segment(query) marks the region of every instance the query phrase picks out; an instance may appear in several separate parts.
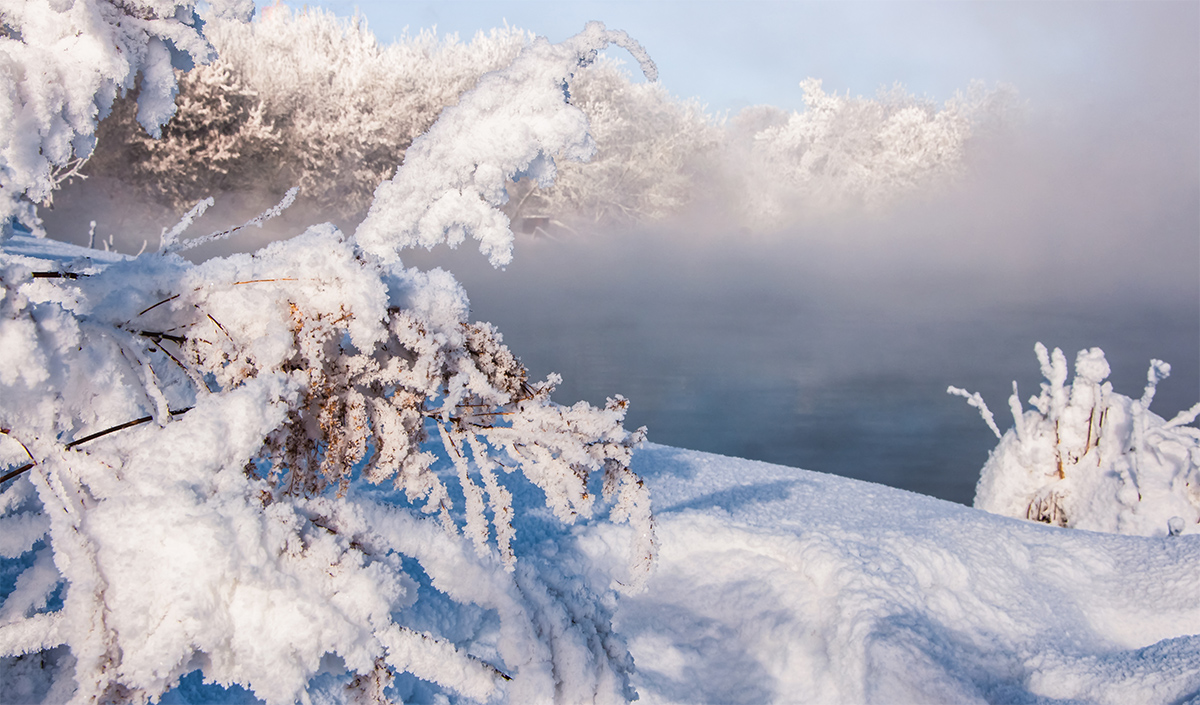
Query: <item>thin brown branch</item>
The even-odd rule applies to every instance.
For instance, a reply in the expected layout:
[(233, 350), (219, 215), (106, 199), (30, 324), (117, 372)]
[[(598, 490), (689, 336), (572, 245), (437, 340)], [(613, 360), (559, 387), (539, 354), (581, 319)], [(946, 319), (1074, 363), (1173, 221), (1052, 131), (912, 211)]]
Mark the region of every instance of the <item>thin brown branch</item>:
[(137, 334), (148, 339), (157, 344), (161, 343), (162, 340), (168, 340), (182, 346), (186, 341), (185, 337), (158, 331), (137, 331)]
[(144, 309), (137, 314), (139, 316), (143, 315), (153, 309), (159, 306), (169, 302), (177, 298), (179, 298), (180, 294), (177, 294), (172, 296), (158, 302)]
[(0, 477), (0, 484), (5, 482), (18, 476), (32, 468), (35, 464), (34, 462), (30, 462), (13, 471), (10, 472)]
[(43, 278), (47, 279), (54, 278), (62, 278), (74, 280), (79, 278), (81, 275), (70, 272), (46, 271), (38, 271), (36, 272), (31, 272), (31, 277), (36, 279)]
[[(146, 423), (153, 420), (153, 416), (146, 416), (141, 418), (111, 427), (66, 444), (64, 448), (69, 450), (112, 433)], [(30, 455), (32, 461), (0, 477), (0, 484), (18, 476), (29, 470), (37, 464), (36, 460), (32, 460), (32, 456), (26, 447), (26, 453)], [(170, 416), (182, 415), (194, 407), (187, 407), (182, 409), (169, 411)]]
[[(152, 416), (146, 416), (135, 420), (111, 427), (66, 444), (65, 448), (70, 449), (112, 433), (146, 423), (154, 419)], [(169, 416), (174, 416), (181, 415), (191, 410), (194, 407), (186, 407), (182, 409), (169, 411)]]
[(224, 326), (211, 315), (206, 313), (206, 316), (225, 334), (228, 339), (232, 341), (232, 338)]
[(300, 281), (295, 278), (271, 278), (269, 279), (261, 279), (238, 281), (233, 283), (234, 286), (255, 283), (263, 283), (285, 281)]

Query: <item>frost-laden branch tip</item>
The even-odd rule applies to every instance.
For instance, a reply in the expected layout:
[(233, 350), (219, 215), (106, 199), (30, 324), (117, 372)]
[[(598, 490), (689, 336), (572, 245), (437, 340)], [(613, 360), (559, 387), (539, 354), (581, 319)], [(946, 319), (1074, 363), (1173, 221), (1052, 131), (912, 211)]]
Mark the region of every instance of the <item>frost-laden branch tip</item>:
[(569, 102), (569, 83), (577, 71), (593, 61), (598, 51), (613, 43), (630, 50), (641, 64), (645, 75), (653, 80), (658, 72), (643, 49), (623, 32), (607, 30), (602, 23), (592, 22), (579, 34), (557, 45), (540, 37), (523, 49), (510, 66), (482, 76), (474, 89), (464, 94), (457, 105), (446, 109), (429, 131), (413, 142), (394, 178), (379, 185), (368, 215), (354, 235), (361, 248), (386, 263), (399, 262), (399, 250), (417, 246), (429, 248), (442, 243), (455, 247), (469, 235), (480, 242), (480, 249), (495, 267), (511, 262), (513, 237), (508, 218), (497, 208), (507, 202), (506, 184), (517, 176), (534, 176), (543, 187), (552, 183), (555, 173), (555, 158), (586, 160), (595, 150), (584, 113)]
[[(1106, 379), (1111, 371), (1103, 353), (1098, 347), (1077, 353), (1074, 379), (1068, 383), (1067, 359), (1060, 349), (1049, 351), (1039, 342), (1034, 349), (1045, 379), (1040, 394), (1029, 400), (1034, 408), (1023, 410), (1015, 389), (1010, 401), (1014, 417), (1014, 428), (1003, 435), (982, 470), (975, 499), (976, 508), (1071, 528), (1152, 536), (1200, 533), (1200, 495), (1191, 488), (1200, 487), (1200, 431), (1190, 426), (1200, 412), (1200, 403), (1167, 421), (1148, 409), (1158, 384), (1169, 375), (1170, 365), (1152, 359), (1143, 393), (1137, 400), (1114, 392)], [(979, 408), (993, 431), (997, 430), (980, 397), (952, 387), (949, 392), (966, 397), (971, 405)]]
[(985, 422), (995, 435), (998, 440), (1002, 435), (992, 413), (981, 396), (978, 392), (972, 393), (964, 389), (951, 386), (946, 390), (948, 394), (964, 397), (969, 405), (979, 410), (981, 416)]

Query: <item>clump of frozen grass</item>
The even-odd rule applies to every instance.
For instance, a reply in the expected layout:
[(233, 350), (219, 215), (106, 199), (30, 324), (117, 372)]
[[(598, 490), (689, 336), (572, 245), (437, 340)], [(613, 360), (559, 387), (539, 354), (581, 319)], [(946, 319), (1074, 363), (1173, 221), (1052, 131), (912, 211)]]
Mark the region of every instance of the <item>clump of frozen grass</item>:
[[(647, 578), (656, 550), (648, 492), (628, 464), (644, 433), (623, 428), (626, 401), (618, 396), (600, 410), (582, 402), (566, 408), (549, 400), (557, 378), (533, 382), (490, 324), (469, 321), (466, 295), (449, 273), (403, 268), (398, 250), (479, 235), (494, 263), (511, 257), (512, 236), (502, 216), (489, 215), (503, 178), (534, 164), (548, 181), (556, 154), (583, 156), (590, 141), (577, 109), (566, 103), (561, 84), (610, 42), (625, 46), (652, 66), (629, 37), (595, 23), (559, 46), (535, 41), (506, 70), (486, 79), (420, 141), (394, 181), (382, 186), (368, 225), (351, 237), (326, 224), (256, 252), (192, 264), (178, 255), (197, 239), (180, 239), (207, 200), (164, 235), (158, 252), (131, 258), (13, 235), (0, 251), (0, 454), (6, 468), (0, 500), (0, 557), (20, 574), (0, 609), (0, 659), (15, 683), (45, 703), (154, 701), (195, 669), (211, 682), (244, 685), (268, 703), (295, 703), (318, 673), (342, 673), (352, 699), (380, 701), (395, 673), (408, 673), (478, 702), (502, 696), (513, 702), (620, 702), (631, 696), (628, 653), (609, 627), (611, 609), (600, 593), (618, 587), (637, 589)], [(610, 519), (632, 524), (629, 566), (608, 585), (569, 575), (569, 565), (539, 573), (516, 554), (512, 487), (522, 480), (542, 490), (549, 513), (567, 525), (607, 508)], [(423, 590), (439, 592), (447, 624), (471, 610), (495, 616), (496, 624), (453, 637), (411, 627), (404, 616)], [(376, 500), (367, 485), (387, 483), (402, 497), (391, 505)], [(439, 444), (453, 471), (439, 472), (433, 450)]]
[(1044, 378), (1040, 394), (1029, 399), (1032, 409), (1023, 410), (1015, 385), (1009, 403), (1015, 425), (1002, 436), (981, 396), (951, 386), (948, 392), (966, 397), (1000, 439), (980, 474), (974, 506), (987, 511), (1067, 527), (1135, 535), (1154, 536), (1200, 533), (1200, 430), (1189, 426), (1200, 413), (1200, 403), (1167, 421), (1149, 410), (1158, 383), (1170, 374), (1169, 364), (1152, 359), (1142, 397), (1135, 399), (1114, 392), (1107, 378), (1111, 369), (1099, 347), (1078, 352), (1074, 378), (1069, 385), (1066, 356), (1057, 348), (1050, 352), (1039, 342), (1035, 349)]

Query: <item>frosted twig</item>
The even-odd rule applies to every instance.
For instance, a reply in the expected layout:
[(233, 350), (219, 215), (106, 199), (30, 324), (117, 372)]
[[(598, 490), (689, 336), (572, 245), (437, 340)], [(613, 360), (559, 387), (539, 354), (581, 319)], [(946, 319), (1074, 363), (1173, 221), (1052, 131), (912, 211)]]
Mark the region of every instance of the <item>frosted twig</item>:
[(162, 254), (179, 250), (178, 237), (192, 225), (195, 219), (203, 215), (215, 202), (211, 196), (199, 202), (170, 230), (163, 229), (158, 252)]
[(1152, 359), (1147, 374), (1147, 383), (1142, 397), (1139, 402), (1141, 406), (1145, 409), (1149, 407), (1155, 395), (1157, 383), (1165, 379), (1169, 376), (1171, 370), (1171, 366), (1162, 360)]
[(969, 405), (979, 410), (981, 416), (985, 422), (999, 440), (1002, 435), (995, 421), (992, 413), (981, 396), (978, 392), (972, 393), (964, 389), (951, 386), (946, 390), (948, 394), (964, 397)]
[(243, 224), (184, 242), (172, 247), (171, 251), (182, 252), (191, 249), (200, 245), (225, 239), (251, 226), (261, 227), (267, 221), (276, 217), (293, 204), (299, 188), (294, 187), (289, 189), (280, 202), (275, 206)]
[(1013, 391), (1009, 399), (1009, 407), (1014, 420), (1014, 428), (1019, 440), (1023, 442), (1028, 439), (1028, 434), (1024, 420), (1024, 416), (1020, 401), (1017, 382), (1014, 380), (1012, 384)]
[(603, 37), (606, 42), (625, 49), (637, 60), (642, 71), (647, 80), (652, 82), (658, 80), (658, 70), (656, 65), (642, 45), (628, 35), (625, 31), (605, 29), (603, 23), (589, 23), (585, 29), (585, 33), (591, 29), (593, 24), (597, 24), (604, 33)]
[[(68, 443), (63, 447), (68, 450), (110, 434), (152, 421), (154, 416), (145, 416), (140, 418), (104, 429), (100, 431)], [(36, 465), (36, 462), (26, 447), (26, 453), (30, 455), (32, 461), (0, 477), (0, 484), (21, 475)], [(185, 414), (194, 407), (184, 407), (186, 408), (168, 411), (169, 416), (176, 416)], [(24, 447), (23, 443), (14, 438), (19, 443)]]
[(1182, 411), (1163, 425), (1168, 428), (1173, 428), (1189, 424), (1195, 421), (1200, 414), (1200, 403), (1198, 403), (1187, 410)]

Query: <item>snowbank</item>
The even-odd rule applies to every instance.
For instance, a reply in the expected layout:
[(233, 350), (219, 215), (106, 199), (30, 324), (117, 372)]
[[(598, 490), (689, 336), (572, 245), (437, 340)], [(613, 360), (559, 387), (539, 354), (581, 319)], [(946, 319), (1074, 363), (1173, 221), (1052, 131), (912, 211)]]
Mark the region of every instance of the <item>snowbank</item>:
[[(1200, 537), (1143, 538), (1064, 529), (1004, 517), (880, 485), (791, 468), (650, 444), (634, 454), (633, 468), (652, 486), (661, 543), (658, 567), (645, 592), (619, 599), (613, 625), (635, 660), (631, 679), (642, 703), (1092, 703), (1182, 703), (1200, 695), (1200, 610), (1195, 597), (1200, 574)], [(604, 523), (560, 532), (548, 521), (539, 532), (526, 524), (521, 542), (543, 577), (556, 566), (590, 565), (597, 577), (623, 571), (627, 529)], [(244, 690), (223, 691), (188, 678), (163, 701), (173, 703), (255, 702)], [(315, 702), (340, 702), (341, 691), (318, 679), (309, 692)], [(436, 693), (410, 689), (404, 702), (442, 702)], [(515, 505), (537, 499), (517, 493)], [(450, 612), (429, 619), (453, 623)]]
[[(613, 624), (628, 643), (637, 667), (632, 680), (644, 703), (1044, 703), (1048, 702), (1177, 703), (1200, 695), (1200, 623), (1200, 539), (1190, 536), (1143, 538), (1061, 529), (1003, 517), (883, 486), (801, 470), (652, 445), (636, 454), (633, 467), (652, 487), (661, 542), (658, 567), (646, 593), (622, 599)], [(612, 541), (614, 528), (597, 526), (582, 544), (595, 561), (618, 560), (623, 542)]]

